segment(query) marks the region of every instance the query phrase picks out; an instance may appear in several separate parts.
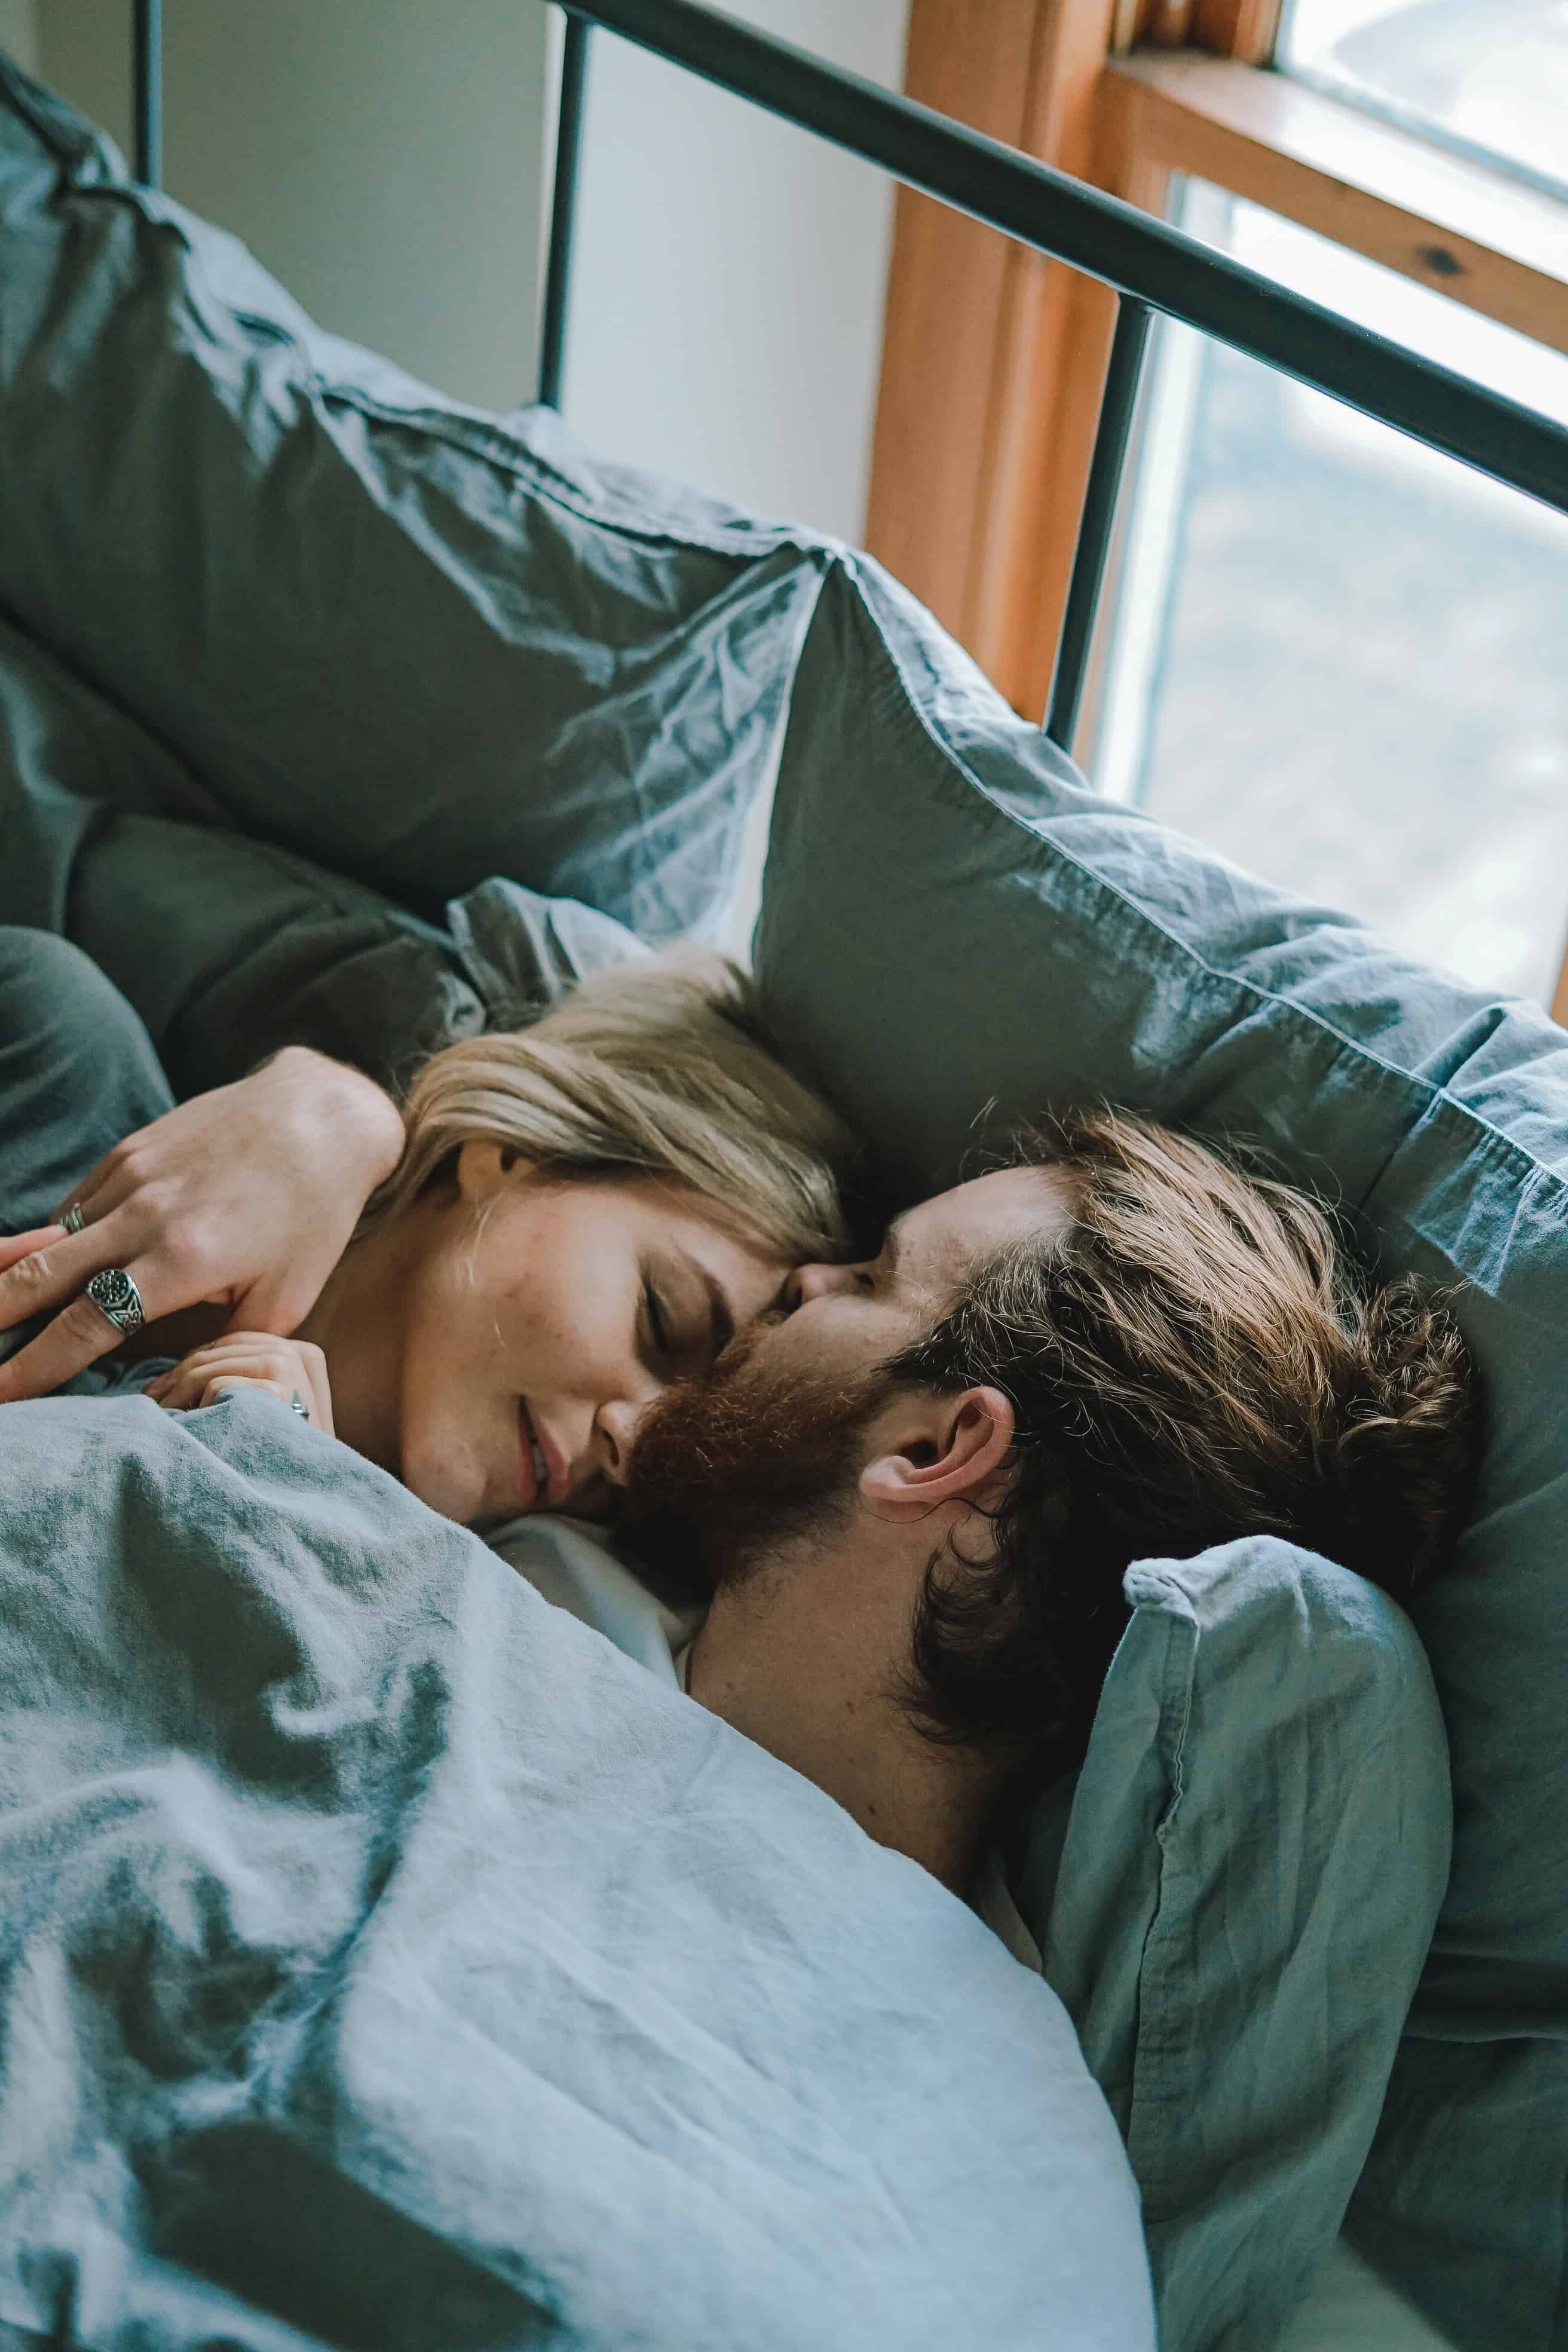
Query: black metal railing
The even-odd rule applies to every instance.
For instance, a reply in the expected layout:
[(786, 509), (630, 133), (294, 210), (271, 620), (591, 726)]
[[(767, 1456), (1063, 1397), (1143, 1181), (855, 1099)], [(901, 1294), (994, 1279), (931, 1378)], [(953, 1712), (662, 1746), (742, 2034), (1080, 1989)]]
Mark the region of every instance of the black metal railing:
[(133, 96), (134, 163), (137, 181), (154, 189), (161, 184), (163, 165), (163, 47), (162, 0), (133, 0)]
[[(1067, 746), (1079, 713), (1152, 310), (1177, 319), (1563, 511), (1568, 511), (1568, 433), (1550, 420), (1299, 295), (1171, 226), (936, 112), (693, 0), (563, 0), (568, 20), (538, 397), (558, 405), (566, 349), (572, 241), (590, 27), (597, 25), (882, 168), (902, 182), (1111, 287), (1122, 297), (1048, 709), (1047, 731)], [(138, 155), (156, 162), (158, 110), (153, 66), (139, 66)], [(137, 38), (156, 24), (159, 0), (137, 0)]]

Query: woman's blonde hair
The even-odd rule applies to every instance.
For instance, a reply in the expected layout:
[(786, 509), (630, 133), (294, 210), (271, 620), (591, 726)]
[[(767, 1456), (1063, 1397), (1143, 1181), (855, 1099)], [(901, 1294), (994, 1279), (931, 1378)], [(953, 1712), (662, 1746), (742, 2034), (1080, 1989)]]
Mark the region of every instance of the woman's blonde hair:
[(399, 1165), (368, 1206), (367, 1225), (403, 1211), (471, 1139), (495, 1142), (548, 1175), (591, 1181), (638, 1174), (684, 1188), (731, 1234), (795, 1262), (843, 1256), (849, 1240), (838, 1187), (854, 1164), (849, 1131), (823, 1101), (789, 1073), (770, 1045), (749, 979), (721, 956), (679, 950), (591, 975), (523, 1029), (489, 1033), (440, 1050), (416, 1073), (405, 1100), (405, 1145)]

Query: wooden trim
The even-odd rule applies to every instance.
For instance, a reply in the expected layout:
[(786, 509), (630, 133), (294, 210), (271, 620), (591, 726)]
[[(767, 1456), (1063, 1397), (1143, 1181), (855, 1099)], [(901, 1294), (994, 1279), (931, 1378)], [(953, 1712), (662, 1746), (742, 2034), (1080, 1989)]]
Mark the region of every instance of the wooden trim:
[[(975, 532), (992, 500), (990, 432), (992, 387), (1011, 270), (1010, 240), (902, 187), (897, 194), (866, 527), (867, 544), (963, 642), (973, 644), (970, 591)], [(1038, 0), (911, 0), (904, 85), (910, 94), (1013, 145), (1021, 143), (1037, 31)]]
[[(1191, 48), (1110, 57), (1111, 43), (1152, 21), (1157, 0), (911, 0), (906, 89), (927, 102), (1155, 213), (1163, 213), (1173, 170), (1202, 176), (1561, 351), (1568, 352), (1568, 208), (1281, 76)], [(1116, 302), (1107, 290), (923, 197), (899, 193), (866, 534), (869, 549), (939, 615), (1021, 712), (1042, 716), (1070, 569)], [(1195, 0), (1194, 32), (1256, 40), (1277, 11), (1226, 0), (1226, 16)]]
[[(1069, 499), (1073, 530), (1082, 490), (1062, 491), (1065, 447), (1077, 453), (1098, 342), (1070, 272), (925, 198), (901, 190), (897, 202), (867, 524), (867, 544), (955, 634), (1018, 707), (1044, 709), (1040, 671), (1057, 631), (1040, 567), (1065, 584), (1058, 554)], [(904, 87), (913, 95), (1034, 155), (1085, 177), (1093, 164), (1096, 100), (1118, 0), (912, 0)]]
[(1283, 0), (1196, 0), (1192, 37), (1195, 46), (1251, 67), (1267, 65), (1271, 59), (1283, 10)]
[(1194, 10), (1194, 0), (1150, 0), (1143, 26), (1143, 37), (1163, 47), (1174, 49), (1185, 46), (1191, 33)]
[[(986, 642), (991, 673), (1018, 710), (1043, 719), (1067, 598), (1117, 310), (1112, 291), (1082, 274), (1058, 267), (1047, 272), (1039, 320), (1039, 381), (1026, 414), (1036, 457), (1031, 473), (1017, 470), (1019, 501), (1005, 552), (993, 577), (999, 602)], [(1163, 166), (1124, 145), (1097, 107), (1088, 175), (1109, 192), (1159, 215), (1165, 211), (1168, 174)]]
[(1152, 0), (1114, 0), (1109, 47), (1111, 54), (1123, 55), (1145, 36)]
[(1110, 62), (1104, 79), (1107, 113), (1121, 146), (1157, 165), (1209, 180), (1559, 350), (1568, 352), (1568, 207), (1286, 78), (1189, 51), (1174, 56), (1145, 51)]

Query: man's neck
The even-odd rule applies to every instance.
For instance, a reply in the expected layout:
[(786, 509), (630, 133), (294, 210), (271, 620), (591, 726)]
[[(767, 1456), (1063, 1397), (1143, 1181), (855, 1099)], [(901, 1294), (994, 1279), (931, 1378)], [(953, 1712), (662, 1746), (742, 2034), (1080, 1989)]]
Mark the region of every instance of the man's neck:
[(814, 1578), (782, 1563), (719, 1593), (692, 1648), (689, 1682), (690, 1696), (819, 1787), (845, 1809), (874, 1840), (911, 1858), (959, 1895), (966, 1895), (1004, 1780), (1004, 1769), (970, 1750), (938, 1745), (917, 1731), (894, 1692), (898, 1660), (909, 1654), (908, 1612), (888, 1610), (886, 1626), (877, 1626), (875, 1596), (868, 1598), (852, 1638), (846, 1638), (837, 1613), (821, 1609)]

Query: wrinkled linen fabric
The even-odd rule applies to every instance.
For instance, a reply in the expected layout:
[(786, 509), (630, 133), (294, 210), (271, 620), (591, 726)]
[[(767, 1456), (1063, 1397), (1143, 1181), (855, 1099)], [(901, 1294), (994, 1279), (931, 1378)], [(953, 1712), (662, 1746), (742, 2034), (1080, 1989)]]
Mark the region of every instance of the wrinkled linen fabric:
[(632, 932), (595, 908), (492, 877), (446, 907), (440, 922), (421, 919), (374, 889), (225, 824), (159, 814), (174, 768), (144, 730), (19, 631), (0, 623), (0, 922), (68, 937), (135, 1006), (178, 1097), (236, 1080), (284, 1045), (304, 1045), (359, 1066), (395, 1091), (429, 1052), (530, 1016), (585, 974), (649, 953)]
[(1136, 2193), (1116, 2131), (1058, 2000), (924, 1871), (870, 1843), (830, 1800), (531, 1590), (482, 1544), (264, 1396), (179, 1417), (138, 1402), (47, 1401), (0, 1412), (0, 2326), (108, 2352), (187, 2347), (559, 2346), (763, 2352), (878, 2344), (1153, 2351)]
[(502, 421), (446, 399), (386, 362), (321, 331), (236, 240), (129, 179), (110, 142), (0, 56), (0, 610), (148, 732), (159, 756), (103, 785), (114, 803), (236, 828), (386, 891), (426, 919), (492, 875), (592, 904), (655, 942), (702, 924), (728, 891), (751, 799), (776, 761), (792, 661), (822, 575), (816, 542), (584, 457), (547, 410)]

